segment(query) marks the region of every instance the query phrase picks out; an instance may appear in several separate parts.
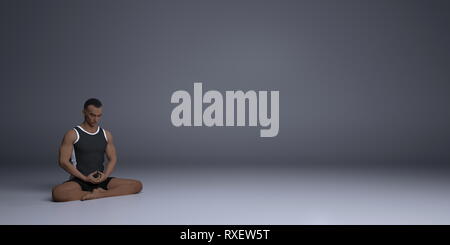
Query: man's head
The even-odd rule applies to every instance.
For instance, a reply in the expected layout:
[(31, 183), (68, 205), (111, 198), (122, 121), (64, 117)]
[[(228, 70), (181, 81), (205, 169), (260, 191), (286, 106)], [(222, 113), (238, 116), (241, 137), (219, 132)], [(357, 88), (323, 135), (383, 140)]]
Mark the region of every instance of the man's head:
[(96, 127), (99, 122), (102, 115), (102, 104), (99, 99), (94, 98), (90, 98), (84, 103), (84, 107), (83, 112), (85, 118), (85, 122), (87, 123), (92, 127)]

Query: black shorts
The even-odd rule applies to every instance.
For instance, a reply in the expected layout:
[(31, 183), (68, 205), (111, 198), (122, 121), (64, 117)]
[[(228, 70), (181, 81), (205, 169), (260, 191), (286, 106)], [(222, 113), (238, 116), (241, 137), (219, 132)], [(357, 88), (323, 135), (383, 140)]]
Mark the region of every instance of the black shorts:
[(106, 177), (108, 178), (104, 181), (98, 184), (94, 184), (89, 182), (86, 182), (78, 178), (74, 177), (73, 177), (66, 181), (65, 182), (73, 181), (79, 184), (81, 187), (83, 191), (87, 191), (91, 192), (92, 190), (100, 187), (106, 190), (108, 189), (107, 186), (111, 179), (115, 177)]

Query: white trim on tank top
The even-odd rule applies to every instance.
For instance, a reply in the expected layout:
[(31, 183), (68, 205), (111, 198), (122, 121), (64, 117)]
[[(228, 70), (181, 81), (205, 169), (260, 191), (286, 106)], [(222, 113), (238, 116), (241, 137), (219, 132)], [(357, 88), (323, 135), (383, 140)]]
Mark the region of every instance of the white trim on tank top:
[(104, 135), (106, 141), (108, 142), (107, 136), (105, 130), (102, 128)]
[(76, 132), (77, 138), (75, 142), (73, 144), (77, 143), (80, 137), (79, 134), (79, 132), (74, 128), (73, 130)]
[(100, 127), (98, 125), (97, 131), (95, 133), (91, 133), (82, 128), (81, 126), (77, 125), (78, 129), (79, 128), (86, 133), (90, 135), (96, 135), (99, 131)]

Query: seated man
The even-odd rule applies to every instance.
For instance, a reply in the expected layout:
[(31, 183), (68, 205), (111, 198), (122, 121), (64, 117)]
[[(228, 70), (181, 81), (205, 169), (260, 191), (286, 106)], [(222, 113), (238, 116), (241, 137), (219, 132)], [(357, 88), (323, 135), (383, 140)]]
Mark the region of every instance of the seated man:
[[(116, 164), (116, 152), (111, 133), (98, 125), (102, 112), (102, 104), (98, 99), (92, 98), (85, 102), (83, 111), (84, 115), (84, 122), (70, 130), (65, 134), (59, 152), (59, 166), (72, 175), (67, 181), (54, 187), (52, 193), (53, 201), (60, 202), (78, 200), (86, 200), (107, 197), (133, 194), (138, 193), (142, 190), (142, 184), (139, 180), (125, 179), (110, 176)], [(105, 171), (103, 164), (105, 152), (108, 159)]]

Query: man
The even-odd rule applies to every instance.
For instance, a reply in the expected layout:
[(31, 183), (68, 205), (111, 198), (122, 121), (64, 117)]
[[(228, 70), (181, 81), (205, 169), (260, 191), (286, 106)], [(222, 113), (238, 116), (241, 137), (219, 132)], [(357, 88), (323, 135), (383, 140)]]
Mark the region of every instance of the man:
[[(112, 135), (109, 131), (105, 130), (98, 125), (102, 114), (102, 104), (98, 99), (92, 98), (85, 102), (83, 111), (84, 117), (84, 122), (70, 130), (65, 134), (59, 150), (59, 166), (70, 174), (70, 179), (54, 187), (52, 191), (53, 200), (59, 202), (78, 200), (86, 200), (107, 197), (133, 194), (138, 193), (142, 190), (142, 183), (136, 180), (119, 178), (110, 176), (113, 171), (117, 161), (115, 148)], [(106, 171), (103, 164), (105, 152), (108, 159)]]

